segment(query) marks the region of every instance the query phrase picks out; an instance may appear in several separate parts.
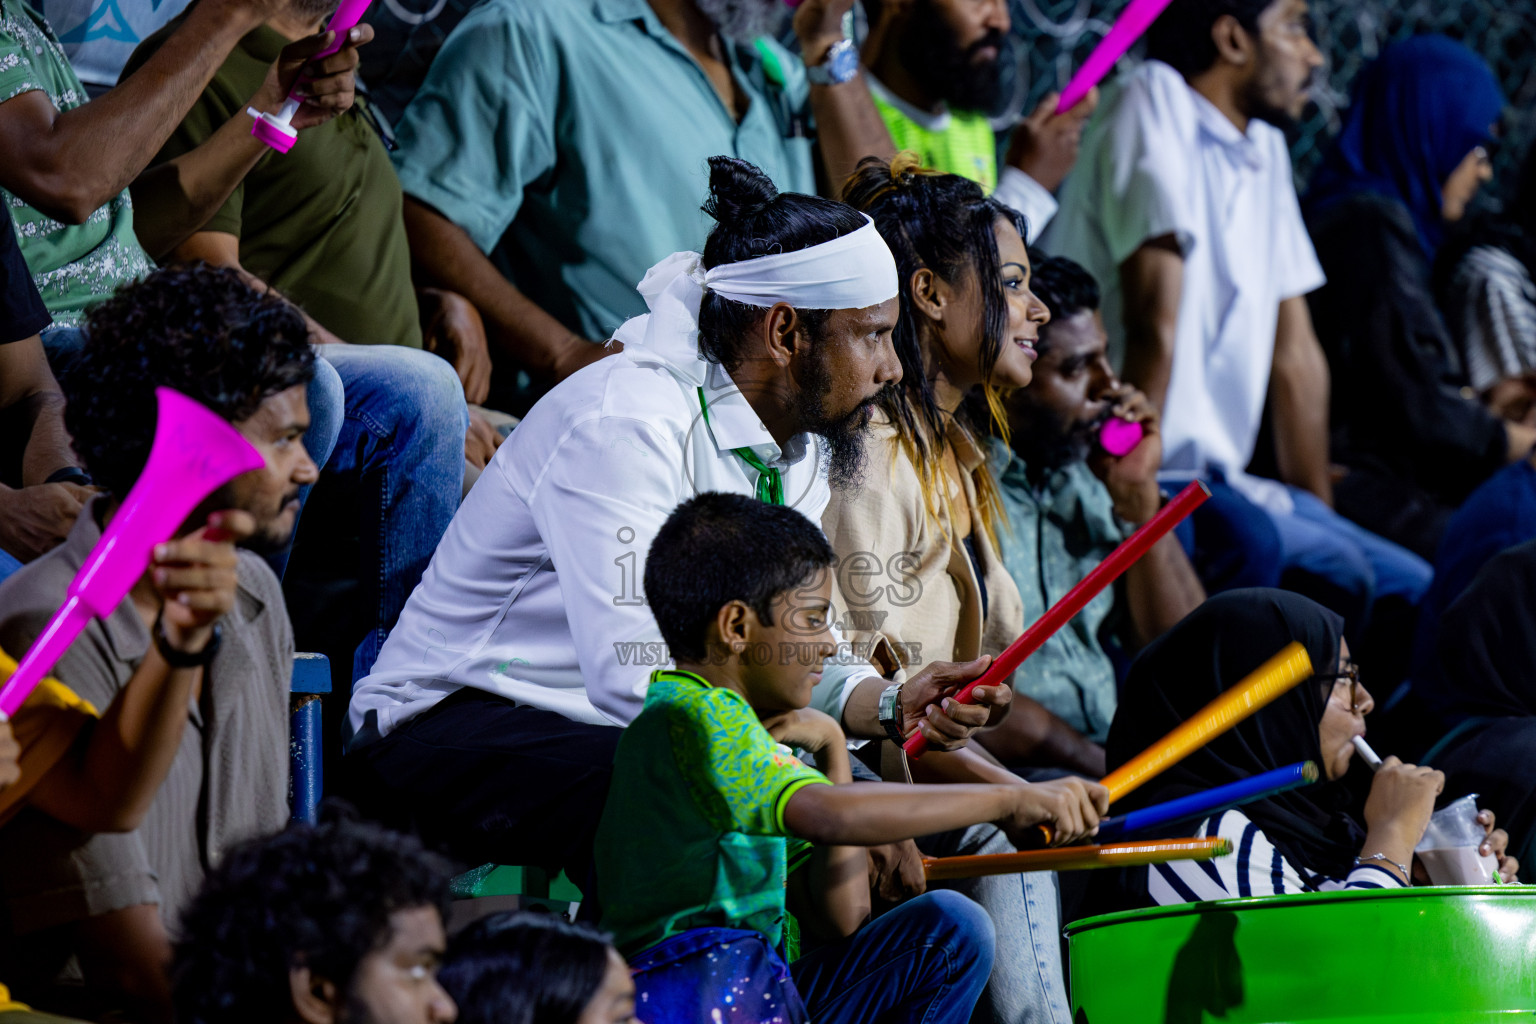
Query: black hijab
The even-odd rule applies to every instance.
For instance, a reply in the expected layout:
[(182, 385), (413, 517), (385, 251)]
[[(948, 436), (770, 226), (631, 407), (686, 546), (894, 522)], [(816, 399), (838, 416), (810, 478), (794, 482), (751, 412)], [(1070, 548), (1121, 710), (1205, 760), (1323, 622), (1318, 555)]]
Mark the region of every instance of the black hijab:
[[(1304, 644), (1317, 674), (1336, 672), (1343, 619), (1304, 597), (1276, 590), (1235, 590), (1211, 598), (1142, 652), (1132, 666), (1105, 746), (1110, 771), (1144, 750), (1294, 640)], [(1113, 808), (1117, 814), (1243, 779), (1306, 759), (1323, 764), (1318, 730), (1332, 684), (1305, 681), (1137, 790)], [(1242, 809), (1290, 863), (1307, 872), (1342, 878), (1349, 871), (1364, 839), (1364, 830), (1346, 812), (1350, 797), (1342, 784), (1324, 781), (1248, 804)], [(1187, 823), (1164, 834), (1189, 834)]]

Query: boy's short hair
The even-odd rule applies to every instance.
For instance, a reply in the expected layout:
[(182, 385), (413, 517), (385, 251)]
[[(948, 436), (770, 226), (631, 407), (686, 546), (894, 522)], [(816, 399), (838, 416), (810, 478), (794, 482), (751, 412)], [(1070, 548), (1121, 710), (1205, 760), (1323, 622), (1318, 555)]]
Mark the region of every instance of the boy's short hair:
[(189, 396), (231, 423), (250, 418), (267, 398), (313, 379), (315, 357), (302, 314), (275, 294), (256, 291), (232, 269), (196, 264), (156, 270), (142, 280), (122, 287), (87, 313), (82, 350), (68, 362), (60, 381), (66, 400), (65, 420), (75, 448), (92, 479), (122, 500), (147, 463), (157, 422), (156, 386), (170, 387)]
[(1032, 271), (1030, 290), (1048, 309), (1052, 322), (1069, 318), (1083, 311), (1097, 311), (1101, 302), (1101, 292), (1097, 281), (1088, 270), (1076, 262), (1065, 257), (1040, 255), (1030, 252)]
[(821, 528), (796, 509), (734, 494), (707, 492), (681, 503), (662, 525), (649, 549), (643, 581), (646, 598), (674, 659), (706, 660), (709, 627), (725, 604), (738, 599), (752, 608), (764, 624), (772, 624), (771, 604), (779, 594), (802, 587), (833, 563), (834, 554)]
[(451, 940), (438, 980), (459, 1007), (459, 1024), (536, 1024), (545, 1020), (575, 1021), (601, 988), (609, 966), (609, 938), (584, 924), (572, 924), (553, 914), (526, 912), (497, 913), (471, 924)]
[(1210, 31), (1221, 16), (1232, 15), (1250, 35), (1258, 36), (1258, 17), (1274, 0), (1173, 0), (1146, 32), (1146, 57), (1167, 63), (1187, 79), (1209, 70), (1216, 62), (1218, 53)]
[(293, 1017), (289, 971), (304, 966), (348, 996), (363, 958), (391, 941), (393, 912), (431, 906), (446, 917), (449, 875), (444, 862), (424, 850), (419, 841), (327, 807), (331, 819), (316, 826), (293, 825), (283, 832), (234, 847), (210, 875), (183, 916), (173, 969), (174, 1000), (178, 1024), (268, 1024)]

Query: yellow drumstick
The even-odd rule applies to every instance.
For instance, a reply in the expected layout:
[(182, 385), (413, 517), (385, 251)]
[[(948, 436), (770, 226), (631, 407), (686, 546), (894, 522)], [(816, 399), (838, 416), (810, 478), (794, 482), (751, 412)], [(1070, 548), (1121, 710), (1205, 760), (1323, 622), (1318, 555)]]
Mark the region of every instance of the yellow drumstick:
[(1305, 679), (1313, 676), (1313, 668), (1305, 646), (1292, 642), (1240, 682), (1219, 696), (1156, 743), (1102, 779), (1101, 783), (1109, 789), (1109, 800), (1113, 803), (1256, 712)]

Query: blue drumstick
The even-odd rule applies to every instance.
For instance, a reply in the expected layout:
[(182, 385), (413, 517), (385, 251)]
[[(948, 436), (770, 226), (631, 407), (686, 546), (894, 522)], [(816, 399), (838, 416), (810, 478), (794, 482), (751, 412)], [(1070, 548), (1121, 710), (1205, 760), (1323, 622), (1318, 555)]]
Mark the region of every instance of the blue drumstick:
[(1094, 841), (1101, 843), (1111, 841), (1125, 834), (1182, 821), (1203, 818), (1220, 811), (1245, 804), (1317, 781), (1319, 774), (1316, 764), (1310, 761), (1303, 761), (1222, 786), (1123, 814), (1102, 818)]

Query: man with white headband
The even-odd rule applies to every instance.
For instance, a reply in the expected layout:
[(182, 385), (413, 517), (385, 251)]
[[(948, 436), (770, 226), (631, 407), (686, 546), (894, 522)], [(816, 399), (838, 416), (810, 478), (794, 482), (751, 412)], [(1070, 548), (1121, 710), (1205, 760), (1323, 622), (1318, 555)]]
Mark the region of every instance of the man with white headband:
[[(828, 483), (856, 484), (862, 459), (861, 433), (878, 396), (902, 375), (891, 338), (898, 312), (896, 263), (865, 215), (838, 202), (776, 190), (768, 178), (744, 160), (714, 157), (706, 210), (718, 221), (702, 253), (677, 253), (653, 267), (639, 287), (651, 312), (626, 323), (617, 335), (625, 350), (577, 372), (534, 406), (467, 496), (372, 670), (354, 689), (346, 733), (352, 796), (370, 812), (420, 832), (464, 861), (561, 867), (584, 885), (620, 730), (641, 711), (650, 672), (671, 660), (640, 590), (646, 554), (658, 529), (678, 503), (705, 490), (751, 495), (819, 517), (829, 497)], [(935, 663), (904, 684), (900, 726), (917, 726), (939, 748), (954, 748), (1007, 703), (1007, 687), (983, 693), (986, 705), (941, 710), (941, 695), (983, 670), (982, 663)], [(827, 663), (822, 686), (835, 689), (850, 735), (883, 737), (877, 709), (885, 683), (859, 651)]]

